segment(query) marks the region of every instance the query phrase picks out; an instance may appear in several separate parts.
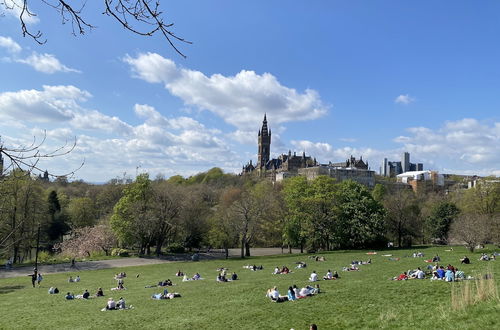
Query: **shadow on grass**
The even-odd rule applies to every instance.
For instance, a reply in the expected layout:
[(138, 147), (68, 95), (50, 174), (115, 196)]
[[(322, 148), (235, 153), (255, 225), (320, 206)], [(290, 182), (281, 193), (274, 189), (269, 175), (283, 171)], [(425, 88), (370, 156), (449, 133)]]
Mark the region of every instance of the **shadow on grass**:
[(16, 291), (14, 290), (19, 290), (25, 288), (25, 286), (21, 285), (12, 285), (10, 286), (0, 286), (0, 294), (6, 294), (12, 292)]

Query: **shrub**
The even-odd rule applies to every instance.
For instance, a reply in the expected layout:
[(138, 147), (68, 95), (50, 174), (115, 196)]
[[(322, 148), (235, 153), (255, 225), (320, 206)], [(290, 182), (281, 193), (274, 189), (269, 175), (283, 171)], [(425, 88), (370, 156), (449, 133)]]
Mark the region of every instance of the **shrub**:
[(111, 254), (113, 256), (128, 257), (129, 255), (129, 251), (125, 249), (117, 248), (113, 248)]
[(46, 263), (52, 261), (56, 260), (55, 259), (49, 252), (45, 251), (40, 251), (38, 254), (38, 262), (42, 263)]
[(178, 243), (173, 243), (167, 246), (167, 252), (172, 253), (184, 253), (185, 251), (185, 247)]

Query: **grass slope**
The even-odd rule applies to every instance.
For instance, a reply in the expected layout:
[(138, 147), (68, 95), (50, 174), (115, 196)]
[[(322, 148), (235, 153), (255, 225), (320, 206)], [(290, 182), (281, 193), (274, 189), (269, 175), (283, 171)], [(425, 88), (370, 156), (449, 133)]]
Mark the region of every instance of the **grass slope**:
[[(78, 272), (83, 281), (69, 284), (66, 279), (77, 272), (45, 275), (41, 288), (32, 288), (29, 276), (0, 280), (0, 329), (92, 329), (99, 328), (140, 329), (307, 329), (310, 323), (316, 323), (320, 329), (363, 328), (387, 328), (500, 329), (500, 305), (498, 301), (482, 302), (461, 311), (451, 310), (451, 286), (463, 284), (429, 280), (391, 281), (387, 279), (407, 270), (427, 266), (423, 258), (404, 257), (413, 253), (415, 249), (380, 252), (372, 257), (373, 263), (369, 265), (362, 265), (360, 272), (342, 272), (341, 268), (348, 265), (351, 260), (367, 260), (366, 251), (340, 251), (320, 254), (326, 256), (326, 262), (315, 262), (308, 259), (306, 255), (291, 255), (197, 262), (184, 262), (117, 269)], [(272, 303), (265, 296), (266, 290), (276, 284), (283, 295), (290, 285), (305, 286), (311, 270), (316, 270), (321, 278), (328, 269), (338, 270), (341, 280), (319, 282), (324, 293), (313, 297), (293, 302)], [(423, 248), (426, 259), (438, 253), (444, 265), (450, 263), (464, 270), (467, 275), (485, 271), (489, 267), (495, 274), (499, 274), (500, 260), (487, 262), (477, 261), (479, 254), (468, 254), (462, 247), (456, 247), (454, 251), (446, 252), (444, 247)], [(181, 298), (158, 301), (150, 299), (151, 293), (162, 292), (161, 288), (143, 288), (169, 277), (177, 285), (169, 289), (183, 294)], [(117, 300), (121, 295), (136, 308), (131, 310), (100, 312), (109, 296)], [(93, 295), (98, 286), (104, 289), (105, 297), (82, 300), (65, 301), (64, 296), (67, 290), (80, 295), (87, 288)], [(215, 283), (216, 269), (222, 266), (237, 272), (240, 280), (227, 283)], [(174, 275), (178, 268), (190, 275), (198, 271), (206, 280), (183, 283)], [(126, 291), (114, 292), (108, 290), (117, 284), (112, 275), (123, 270), (129, 275), (125, 280)], [(294, 272), (287, 275), (271, 275), (274, 266), (287, 265)], [(253, 272), (241, 267), (250, 263), (264, 266), (264, 271)], [(473, 264), (461, 266), (459, 260), (465, 254), (469, 255)], [(306, 269), (295, 269), (295, 261), (304, 260), (309, 264)], [(50, 296), (46, 290), (51, 286), (57, 286), (62, 293)], [(400, 261), (391, 261), (383, 255), (391, 252), (394, 257), (401, 257)]]

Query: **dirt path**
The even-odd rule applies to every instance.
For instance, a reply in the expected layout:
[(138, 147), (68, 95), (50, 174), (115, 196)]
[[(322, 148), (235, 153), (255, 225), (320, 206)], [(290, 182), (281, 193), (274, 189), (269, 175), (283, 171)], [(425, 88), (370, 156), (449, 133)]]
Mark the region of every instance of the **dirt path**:
[[(76, 268), (71, 268), (70, 263), (50, 265), (43, 265), (39, 266), (39, 273), (45, 274), (91, 270), (137, 266), (190, 260), (190, 254), (184, 254), (182, 255), (172, 256), (164, 258), (126, 258), (106, 260), (79, 262), (76, 263)], [(31, 274), (33, 270), (32, 266), (18, 267), (11, 270), (0, 269), (0, 279), (7, 278), (25, 276)], [(281, 248), (256, 248), (251, 250), (252, 256), (264, 256), (277, 255), (282, 253)], [(200, 260), (219, 259), (224, 257), (223, 253), (217, 251), (210, 253), (200, 253)], [(239, 249), (230, 249), (229, 253), (230, 257), (237, 257), (241, 254)], [(293, 250), (292, 253), (299, 253), (299, 250)]]

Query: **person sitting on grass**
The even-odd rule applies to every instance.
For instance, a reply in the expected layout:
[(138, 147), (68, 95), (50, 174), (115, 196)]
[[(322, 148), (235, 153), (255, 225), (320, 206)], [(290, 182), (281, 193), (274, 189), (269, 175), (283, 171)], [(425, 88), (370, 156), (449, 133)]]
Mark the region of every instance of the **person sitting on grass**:
[(443, 279), (445, 276), (445, 271), (443, 266), (439, 266), (439, 267), (436, 271), (438, 279)]
[(238, 276), (234, 271), (231, 276), (231, 280), (234, 281), (238, 279)]
[(74, 295), (69, 292), (67, 292), (67, 295), (65, 297), (66, 300), (72, 300), (74, 299)]
[(463, 257), (465, 258), (460, 259), (462, 265), (463, 264), (470, 264), (470, 259), (466, 256)]
[(273, 274), (281, 274), (281, 271), (279, 267), (277, 265), (274, 270)]
[(125, 301), (123, 297), (120, 297), (120, 298), (116, 304), (116, 308), (119, 309), (126, 309), (126, 305)]
[(288, 267), (287, 266), (283, 266), (281, 270), (281, 274), (286, 274), (290, 273), (290, 271)]
[(325, 280), (330, 280), (334, 279), (333, 276), (333, 272), (332, 274), (331, 270), (328, 270), (326, 274), (323, 278)]
[(313, 271), (310, 276), (309, 279), (310, 282), (314, 282), (318, 280), (318, 276), (316, 272), (314, 271)]
[(432, 262), (440, 262), (440, 257), (437, 255), (436, 255), (432, 258)]
[(74, 280), (71, 275), (68, 280), (68, 283), (70, 283), (74, 282)]
[(460, 270), (457, 267), (455, 274), (455, 279), (458, 280), (465, 280), (466, 278), (464, 271)]
[(331, 276), (335, 279), (338, 279), (339, 277), (339, 275), (337, 271), (334, 271), (333, 275)]
[(105, 310), (115, 310), (116, 308), (116, 302), (112, 299), (114, 298), (109, 298), (105, 308)]
[(225, 277), (224, 275), (220, 274), (217, 276), (217, 282), (226, 282), (228, 281)]
[(89, 294), (88, 290), (85, 290), (83, 294), (82, 293), (82, 298), (84, 299), (88, 299), (90, 296), (90, 292)]
[(74, 280), (74, 282), (80, 282), (80, 278), (78, 274)]
[(196, 273), (194, 274), (192, 279), (195, 280), (200, 280), (201, 278), (200, 274), (198, 273)]
[(104, 294), (102, 288), (98, 288), (96, 293), (95, 296), (98, 297), (104, 296)]
[(455, 280), (455, 274), (451, 269), (447, 269), (449, 270), (446, 270), (445, 275), (445, 281), (450, 282), (454, 282)]
[(288, 299), (289, 301), (293, 301), (297, 299), (297, 298), (294, 291), (292, 286), (290, 286), (287, 293)]
[(268, 290), (268, 294), (267, 295), (272, 301), (277, 302), (283, 302), (288, 300), (288, 297), (286, 296), (281, 296), (276, 286), (271, 289)]
[(177, 277), (182, 277), (186, 275), (182, 272), (180, 271), (182, 270), (178, 270), (178, 272), (176, 274)]

